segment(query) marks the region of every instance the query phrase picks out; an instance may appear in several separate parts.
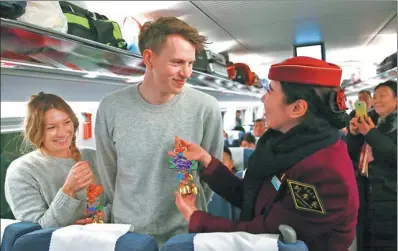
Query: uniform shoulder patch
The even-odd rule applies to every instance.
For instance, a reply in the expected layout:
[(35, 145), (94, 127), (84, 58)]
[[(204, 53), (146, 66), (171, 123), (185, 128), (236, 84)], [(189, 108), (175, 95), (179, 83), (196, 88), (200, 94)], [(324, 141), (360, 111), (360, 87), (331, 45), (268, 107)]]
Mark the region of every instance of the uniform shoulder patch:
[(294, 204), (296, 209), (301, 210), (318, 213), (325, 215), (327, 214), (325, 210), (319, 195), (315, 187), (315, 186), (308, 184), (288, 179), (287, 181), (291, 194)]

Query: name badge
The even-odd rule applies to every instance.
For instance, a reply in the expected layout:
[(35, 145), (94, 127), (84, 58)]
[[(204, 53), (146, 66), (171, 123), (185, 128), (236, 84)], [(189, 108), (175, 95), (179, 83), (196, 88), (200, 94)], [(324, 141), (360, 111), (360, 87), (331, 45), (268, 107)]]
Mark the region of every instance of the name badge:
[(274, 175), (272, 178), (271, 182), (276, 190), (277, 191), (279, 190), (281, 185), (281, 181)]

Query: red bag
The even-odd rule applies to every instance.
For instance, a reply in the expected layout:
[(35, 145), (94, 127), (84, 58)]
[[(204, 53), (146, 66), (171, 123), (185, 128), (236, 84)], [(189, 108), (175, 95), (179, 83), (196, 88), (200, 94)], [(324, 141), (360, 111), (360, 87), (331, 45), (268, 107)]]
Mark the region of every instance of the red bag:
[(236, 63), (231, 66), (228, 67), (228, 71), (229, 77), (230, 79), (240, 83), (246, 85), (250, 86), (254, 84), (255, 80), (255, 76), (248, 65), (243, 63)]

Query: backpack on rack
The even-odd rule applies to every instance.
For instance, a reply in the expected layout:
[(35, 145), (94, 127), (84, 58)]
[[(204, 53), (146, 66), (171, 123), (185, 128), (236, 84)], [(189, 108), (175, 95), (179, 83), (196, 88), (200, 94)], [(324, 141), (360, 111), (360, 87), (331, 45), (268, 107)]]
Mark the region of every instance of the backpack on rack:
[(127, 50), (127, 44), (123, 38), (120, 27), (116, 22), (109, 20), (106, 16), (93, 12), (91, 12), (85, 9), (68, 2), (62, 1), (60, 3), (63, 12), (68, 22), (68, 34), (74, 35), (83, 38), (87, 39), (118, 48)]
[(0, 17), (5, 18), (12, 19), (16, 19), (21, 16), (25, 13), (25, 9), (27, 5), (27, 2), (25, 1), (0, 1)]

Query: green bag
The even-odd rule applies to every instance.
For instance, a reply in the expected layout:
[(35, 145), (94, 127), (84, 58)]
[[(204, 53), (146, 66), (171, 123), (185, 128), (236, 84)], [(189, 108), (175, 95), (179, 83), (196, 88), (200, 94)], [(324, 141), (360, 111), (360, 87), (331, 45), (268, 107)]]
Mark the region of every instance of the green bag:
[(100, 43), (127, 50), (127, 44), (123, 38), (122, 33), (120, 27), (116, 22), (109, 20), (106, 16), (93, 12), (87, 10), (73, 4), (64, 1), (60, 1), (59, 3), (68, 23), (68, 34), (74, 35), (83, 38), (98, 42)]

